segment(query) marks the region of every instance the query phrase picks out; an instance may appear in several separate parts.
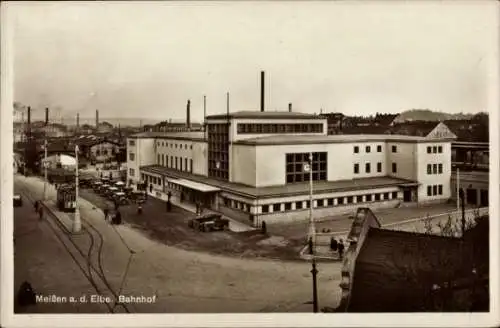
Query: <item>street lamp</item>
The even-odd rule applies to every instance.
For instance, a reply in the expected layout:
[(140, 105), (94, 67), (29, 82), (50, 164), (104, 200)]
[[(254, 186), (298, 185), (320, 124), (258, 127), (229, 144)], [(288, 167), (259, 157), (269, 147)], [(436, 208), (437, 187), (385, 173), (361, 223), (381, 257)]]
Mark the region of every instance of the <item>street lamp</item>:
[(78, 154), (79, 150), (78, 145), (75, 145), (75, 157), (76, 161), (75, 176), (75, 212), (73, 224), (73, 233), (79, 233), (81, 229), (81, 224), (79, 206), (78, 202), (79, 194), (79, 176)]
[(313, 282), (313, 312), (316, 313), (318, 312), (318, 306), (317, 283), (317, 275), (318, 271), (316, 267), (316, 262), (314, 252), (314, 247), (316, 234), (314, 221), (313, 216), (313, 157), (312, 153), (309, 153), (308, 163), (304, 163), (304, 171), (309, 173), (309, 207), (310, 225), (308, 242), (309, 252), (311, 256), (312, 269), (311, 270)]
[(47, 199), (47, 180), (48, 182), (47, 173), (47, 169), (48, 163), (47, 159), (48, 155), (47, 144), (47, 140), (45, 137), (44, 146), (44, 159), (43, 163), (44, 169), (44, 180), (43, 199), (45, 202)]

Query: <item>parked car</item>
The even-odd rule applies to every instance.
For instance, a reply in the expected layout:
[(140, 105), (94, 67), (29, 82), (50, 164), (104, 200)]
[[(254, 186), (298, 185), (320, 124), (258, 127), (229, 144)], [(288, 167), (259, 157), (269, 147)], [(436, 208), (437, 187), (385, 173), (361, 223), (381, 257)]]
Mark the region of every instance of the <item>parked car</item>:
[(145, 193), (142, 191), (133, 191), (129, 196), (129, 198), (137, 203), (141, 203), (145, 201), (146, 199)]
[(121, 205), (125, 205), (129, 204), (129, 201), (124, 192), (118, 191), (119, 192), (115, 192), (113, 196), (113, 200), (117, 202), (117, 203)]
[(18, 194), (14, 194), (13, 199), (13, 206), (16, 207), (21, 207), (23, 205), (23, 201), (21, 196)]
[(229, 228), (229, 220), (222, 218), (220, 214), (206, 214), (199, 217), (189, 220), (188, 226), (196, 230), (202, 231), (206, 231), (225, 230)]

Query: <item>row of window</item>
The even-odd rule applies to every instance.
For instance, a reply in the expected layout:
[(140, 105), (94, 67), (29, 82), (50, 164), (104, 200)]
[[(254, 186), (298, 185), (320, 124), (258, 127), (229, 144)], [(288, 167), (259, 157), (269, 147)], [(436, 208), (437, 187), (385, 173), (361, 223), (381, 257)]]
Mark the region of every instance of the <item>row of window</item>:
[(440, 164), (427, 164), (427, 174), (442, 174), (443, 172), (443, 164), (439, 163)]
[(435, 153), (442, 153), (443, 151), (443, 147), (441, 146), (428, 146), (427, 148), (427, 152), (428, 154)]
[(430, 196), (443, 195), (443, 185), (431, 185), (427, 186), (427, 196)]
[(265, 134), (288, 133), (323, 133), (323, 124), (319, 123), (314, 123), (306, 124), (302, 123), (278, 124), (256, 124), (239, 123), (237, 126), (237, 133), (242, 134), (258, 134), (262, 133)]
[[(382, 145), (377, 145), (376, 147), (376, 151), (379, 153), (383, 152), (382, 151)], [(359, 146), (354, 146), (353, 149), (354, 153), (359, 153), (360, 151), (360, 150)], [(392, 153), (396, 153), (397, 151), (397, 147), (396, 145), (392, 145), (391, 148)], [(365, 153), (371, 153), (371, 146), (365, 146)]]
[[(385, 200), (396, 199), (398, 195), (397, 191), (391, 193), (387, 192), (385, 193), (379, 193), (353, 196), (341, 197), (333, 198), (321, 199), (316, 200), (316, 204), (315, 208), (327, 207), (331, 207), (341, 205), (347, 205), (357, 203), (364, 203), (376, 201), (381, 201)], [(262, 205), (262, 213), (269, 213), (271, 208), (273, 212), (289, 211), (293, 210), (308, 209), (310, 206), (310, 201), (306, 201), (288, 202), (282, 203), (278, 203), (270, 205)]]
[(160, 186), (162, 186), (163, 182), (162, 184), (163, 179), (155, 176), (151, 176), (143, 173), (141, 175), (141, 180), (149, 185), (150, 184), (156, 184)]
[(192, 174), (193, 166), (193, 160), (191, 159), (180, 157), (174, 156), (170, 156), (170, 160), (169, 161), (169, 156), (164, 154), (158, 154), (157, 157), (157, 164), (166, 167), (171, 168), (182, 171), (188, 171)]
[[(359, 174), (360, 172), (360, 168), (359, 163), (355, 163), (354, 166), (354, 174)], [(371, 173), (371, 163), (365, 163), (365, 173)], [(382, 171), (382, 162), (378, 162), (377, 165), (377, 173), (381, 173)], [(392, 163), (392, 173), (397, 173), (397, 163)]]
[[(399, 193), (395, 192), (378, 193), (363, 195), (331, 198), (321, 199), (316, 200), (315, 208), (334, 207), (332, 206), (347, 205), (357, 203), (364, 203), (376, 201), (381, 201), (393, 199), (397, 199)], [(262, 213), (278, 212), (306, 209), (310, 208), (310, 200), (305, 201), (287, 202), (268, 205), (262, 205)], [(251, 205), (240, 201), (232, 200), (228, 198), (223, 198), (224, 206), (249, 213), (251, 210)]]
[[(174, 143), (162, 142), (158, 141), (157, 144), (157, 146), (174, 148), (175, 146), (175, 149), (188, 149), (188, 144), (182, 144)], [(191, 149), (194, 147), (191, 145), (189, 145), (189, 148)]]

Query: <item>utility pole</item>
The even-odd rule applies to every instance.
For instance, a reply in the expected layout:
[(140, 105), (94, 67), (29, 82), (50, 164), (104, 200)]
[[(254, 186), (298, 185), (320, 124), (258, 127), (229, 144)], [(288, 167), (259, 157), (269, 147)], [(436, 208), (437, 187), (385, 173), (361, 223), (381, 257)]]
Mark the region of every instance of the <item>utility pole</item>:
[(458, 167), (457, 166), (456, 173), (456, 188), (457, 206), (457, 214), (460, 210), (460, 195), (459, 197), (460, 191), (460, 171)]
[(463, 189), (460, 189), (459, 192), (459, 196), (461, 203), (462, 221), (461, 219), (462, 227), (462, 237), (466, 236), (465, 235), (466, 222), (465, 215), (465, 210), (464, 193)]
[(45, 108), (45, 117), (44, 138), (44, 160), (43, 164), (44, 168), (44, 183), (43, 196), (43, 200), (46, 201), (47, 199), (47, 187), (48, 179), (47, 168), (48, 164), (47, 160), (48, 156), (48, 152), (47, 147), (48, 149), (47, 136), (47, 132), (49, 112), (49, 108)]
[(309, 205), (310, 227), (310, 231), (308, 241), (309, 248), (309, 252), (311, 256), (312, 264), (312, 268), (310, 272), (312, 273), (313, 291), (313, 312), (316, 313), (318, 312), (318, 306), (317, 283), (317, 275), (318, 271), (316, 267), (316, 264), (314, 248), (316, 240), (316, 234), (314, 221), (313, 216), (313, 154), (309, 152), (309, 156), (308, 163), (304, 166), (305, 170), (303, 171), (309, 172)]
[(79, 172), (78, 154), (79, 150), (78, 145), (75, 145), (75, 157), (76, 161), (75, 176), (75, 212), (73, 224), (73, 233), (79, 233), (81, 229), (81, 224), (79, 206), (78, 198), (79, 198)]

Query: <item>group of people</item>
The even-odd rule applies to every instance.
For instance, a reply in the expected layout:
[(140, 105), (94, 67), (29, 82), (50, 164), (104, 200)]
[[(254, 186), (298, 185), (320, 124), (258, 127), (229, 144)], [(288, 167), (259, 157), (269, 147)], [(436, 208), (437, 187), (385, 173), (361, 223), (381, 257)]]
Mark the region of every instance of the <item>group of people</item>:
[(109, 209), (105, 208), (103, 211), (105, 220), (106, 221), (113, 224), (121, 224), (122, 220), (120, 211), (117, 210), (113, 215), (110, 214)]
[(342, 260), (345, 248), (345, 247), (344, 243), (342, 239), (336, 240), (335, 237), (331, 237), (330, 244), (331, 251), (338, 252), (340, 260), (341, 258)]

